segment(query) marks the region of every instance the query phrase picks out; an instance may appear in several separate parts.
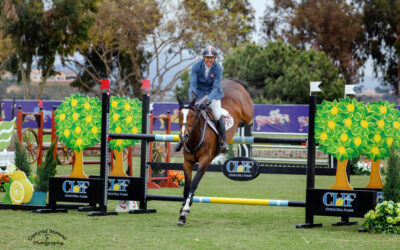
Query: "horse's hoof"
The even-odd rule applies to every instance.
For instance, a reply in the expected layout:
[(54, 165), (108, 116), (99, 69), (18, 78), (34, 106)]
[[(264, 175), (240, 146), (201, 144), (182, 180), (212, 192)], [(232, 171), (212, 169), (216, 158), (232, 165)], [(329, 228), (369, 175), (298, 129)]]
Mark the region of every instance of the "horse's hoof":
[(180, 226), (184, 226), (186, 223), (186, 218), (184, 216), (180, 216), (178, 220), (178, 221), (177, 225)]

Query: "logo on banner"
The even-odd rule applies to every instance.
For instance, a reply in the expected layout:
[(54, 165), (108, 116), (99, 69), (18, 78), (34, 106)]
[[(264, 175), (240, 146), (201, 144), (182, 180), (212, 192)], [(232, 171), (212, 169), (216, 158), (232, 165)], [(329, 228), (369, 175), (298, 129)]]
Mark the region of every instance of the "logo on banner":
[(329, 211), (351, 212), (355, 211), (352, 209), (353, 205), (353, 201), (356, 199), (357, 195), (356, 193), (336, 192), (325, 192), (322, 199), (323, 204), (327, 207), (326, 210)]
[(64, 192), (65, 193), (86, 194), (86, 189), (89, 187), (90, 183), (89, 181), (83, 181), (65, 180), (62, 185), (62, 189)]
[(229, 159), (223, 163), (223, 171), (224, 175), (230, 179), (238, 181), (246, 181), (251, 180), (255, 178), (259, 175), (259, 172), (260, 168), (258, 162), (253, 159), (244, 157), (237, 157)]
[(130, 180), (128, 179), (110, 179), (112, 178), (108, 179), (109, 187), (108, 186), (108, 191), (113, 191), (126, 192), (128, 187), (130, 183)]

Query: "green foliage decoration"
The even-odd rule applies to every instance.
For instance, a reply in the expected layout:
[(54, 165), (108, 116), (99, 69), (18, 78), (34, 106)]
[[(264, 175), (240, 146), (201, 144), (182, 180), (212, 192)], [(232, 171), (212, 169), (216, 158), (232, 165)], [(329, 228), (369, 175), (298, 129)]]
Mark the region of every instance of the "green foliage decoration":
[(49, 189), (49, 178), (55, 176), (57, 163), (54, 153), (55, 142), (53, 142), (47, 151), (44, 164), (36, 169), (36, 176), (34, 188), (37, 191), (42, 191), (47, 192)]
[(31, 176), (31, 166), (28, 161), (26, 149), (23, 145), (21, 148), (21, 145), (16, 135), (14, 135), (15, 141), (14, 147), (15, 149), (15, 164), (17, 168), (25, 173), (27, 177)]
[[(136, 134), (141, 131), (142, 122), (141, 118), (142, 114), (142, 103), (137, 100), (139, 99), (130, 99), (126, 97), (112, 96), (110, 100), (110, 124), (109, 129), (110, 133), (125, 133)], [(125, 147), (132, 146), (140, 140), (131, 140), (117, 139), (110, 141), (109, 145), (112, 150), (122, 151)]]
[(391, 200), (395, 202), (400, 202), (400, 158), (399, 151), (392, 147), (388, 160), (388, 162), (386, 172), (386, 176), (384, 181), (383, 194), (386, 200)]
[(381, 203), (376, 205), (375, 210), (371, 210), (364, 216), (366, 220), (362, 226), (363, 228), (370, 232), (383, 233), (391, 233), (400, 234), (400, 203), (396, 203), (392, 201), (384, 201)]
[(65, 100), (57, 109), (55, 113), (56, 129), (56, 133), (61, 141), (63, 141), (68, 148), (79, 152), (88, 147), (100, 142), (101, 130), (101, 103), (97, 97), (92, 98), (78, 94), (74, 94), (69, 97), (65, 98)]

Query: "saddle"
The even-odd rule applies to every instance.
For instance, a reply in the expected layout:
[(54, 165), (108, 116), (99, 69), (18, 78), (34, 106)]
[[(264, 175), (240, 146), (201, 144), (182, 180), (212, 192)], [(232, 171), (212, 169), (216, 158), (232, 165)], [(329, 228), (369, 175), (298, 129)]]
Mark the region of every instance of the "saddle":
[[(207, 122), (208, 126), (219, 136), (219, 133), (217, 127), (217, 122), (214, 117), (213, 117), (211, 108), (208, 107), (203, 111), (201, 113), (203, 117)], [(230, 114), (226, 109), (221, 108), (222, 116), (224, 118), (225, 124), (225, 129), (227, 130), (231, 128), (234, 124), (234, 122), (233, 118)]]

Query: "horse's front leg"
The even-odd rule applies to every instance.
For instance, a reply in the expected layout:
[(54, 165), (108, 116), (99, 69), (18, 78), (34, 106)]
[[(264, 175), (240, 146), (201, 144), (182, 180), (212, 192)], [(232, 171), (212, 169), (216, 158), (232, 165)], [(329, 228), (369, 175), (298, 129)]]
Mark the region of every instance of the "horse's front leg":
[[(211, 161), (212, 160), (208, 158), (210, 157), (204, 157), (199, 159), (199, 166), (196, 174), (190, 184), (190, 189), (188, 194), (186, 196), (186, 192), (184, 190), (184, 197), (183, 206), (181, 210), (180, 219), (185, 217), (185, 221), (186, 223), (186, 218), (190, 213), (190, 206), (192, 205), (194, 194), (198, 186), (198, 185), (206, 170)], [(185, 180), (185, 189), (187, 188), (186, 183), (186, 179)], [(179, 222), (178, 220), (178, 224), (179, 226)]]
[(192, 172), (193, 166), (194, 164), (184, 160), (183, 167), (185, 179), (184, 189), (183, 193), (183, 197), (182, 206), (180, 210), (180, 216), (178, 220), (178, 225), (181, 226), (185, 225), (186, 221), (186, 216), (190, 214), (186, 212), (183, 212), (184, 207), (186, 203), (186, 201), (189, 195), (190, 188), (192, 176)]

